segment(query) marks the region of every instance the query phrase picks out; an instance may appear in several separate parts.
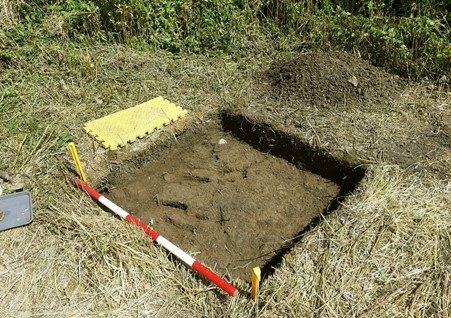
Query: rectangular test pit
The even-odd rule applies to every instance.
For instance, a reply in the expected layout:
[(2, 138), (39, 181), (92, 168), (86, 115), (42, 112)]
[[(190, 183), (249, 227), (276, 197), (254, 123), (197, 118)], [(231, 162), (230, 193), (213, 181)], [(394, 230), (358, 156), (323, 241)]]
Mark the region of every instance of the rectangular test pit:
[[(147, 158), (138, 158), (123, 166), (110, 180), (106, 196), (203, 263), (221, 274), (229, 273), (231, 277), (249, 280), (252, 267), (262, 266), (264, 275), (270, 273), (293, 242), (293, 238), (299, 236), (305, 228), (317, 220), (319, 215), (336, 206), (336, 199), (350, 190), (364, 176), (328, 157), (311, 150), (305, 151), (305, 146), (286, 134), (276, 132), (268, 126), (252, 123), (240, 116), (224, 113), (221, 121), (191, 129), (168, 147), (159, 149)], [(316, 161), (312, 165), (312, 155)], [(299, 169), (300, 165), (308, 169)], [(328, 165), (321, 168), (321, 163)]]

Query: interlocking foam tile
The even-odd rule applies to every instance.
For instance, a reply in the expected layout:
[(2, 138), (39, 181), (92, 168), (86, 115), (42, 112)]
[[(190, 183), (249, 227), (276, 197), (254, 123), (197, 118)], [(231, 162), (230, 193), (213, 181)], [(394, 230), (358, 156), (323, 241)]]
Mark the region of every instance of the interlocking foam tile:
[(138, 105), (89, 122), (84, 125), (84, 131), (97, 140), (102, 144), (105, 149), (109, 148), (113, 150), (126, 145), (127, 142), (133, 142), (138, 138), (143, 138), (146, 134), (150, 133), (159, 128), (179, 119), (186, 115), (187, 111), (161, 97), (158, 97), (144, 103)]

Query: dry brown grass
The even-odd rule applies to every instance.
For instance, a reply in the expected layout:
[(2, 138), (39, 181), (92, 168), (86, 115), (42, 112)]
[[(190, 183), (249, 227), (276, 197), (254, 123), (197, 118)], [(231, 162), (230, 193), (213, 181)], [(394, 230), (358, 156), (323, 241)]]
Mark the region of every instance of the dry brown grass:
[[(269, 58), (261, 56), (259, 62), (250, 60), (233, 61), (224, 57), (210, 58), (140, 53), (117, 47), (100, 47), (89, 50), (47, 50), (31, 65), (25, 61), (1, 74), (0, 169), (24, 176), (26, 187), (33, 192), (35, 219), (30, 226), (0, 233), (0, 316), (5, 317), (262, 317), (443, 317), (449, 316), (451, 261), (450, 230), (451, 185), (448, 174), (442, 173), (449, 163), (446, 158), (436, 157), (441, 178), (431, 169), (436, 167), (417, 158), (416, 169), (398, 167), (394, 156), (377, 157), (378, 151), (391, 153), (393, 147), (424, 133), (421, 122), (404, 103), (393, 111), (381, 109), (372, 111), (355, 109), (342, 113), (282, 104), (276, 105), (256, 91), (252, 81), (256, 70), (269, 63)], [(198, 277), (189, 269), (168, 257), (167, 253), (139, 231), (102, 210), (83, 193), (72, 186), (73, 174), (69, 172), (70, 158), (57, 134), (70, 134), (78, 144), (84, 165), (93, 173), (97, 166), (114, 167), (117, 159), (106, 156), (80, 129), (84, 122), (157, 96), (162, 95), (180, 105), (207, 116), (219, 108), (235, 107), (247, 114), (296, 132), (304, 140), (352, 160), (373, 163), (357, 190), (338, 211), (326, 217), (318, 227), (307, 233), (272, 277), (263, 283), (258, 307), (244, 292), (234, 299), (224, 295)], [(244, 281), (232, 280), (240, 289), (249, 290)], [(424, 101), (424, 108), (437, 106), (432, 98)], [(445, 92), (441, 103), (448, 103), (449, 94)], [(446, 147), (435, 144), (440, 151), (446, 151)]]
[(391, 104), (378, 106), (356, 105), (347, 108), (339, 105), (326, 108), (322, 108), (306, 105), (301, 101), (293, 100), (283, 103), (270, 99), (262, 93), (264, 97), (257, 95), (259, 103), (251, 101), (255, 99), (255, 93), (250, 97), (251, 102), (247, 105), (246, 114), (264, 120), (268, 120), (276, 126), (280, 125), (291, 130), (313, 146), (326, 149), (338, 157), (343, 157), (358, 164), (395, 163), (405, 168), (414, 167), (419, 171), (426, 169), (440, 175), (451, 176), (451, 128), (449, 124), (451, 117), (451, 91), (424, 82), (423, 84), (409, 84)]
[(450, 259), (451, 255), (449, 236), (450, 220), (450, 183), (435, 179), (429, 175), (412, 174), (394, 166), (382, 165), (373, 167), (353, 195), (348, 198), (340, 210), (326, 218), (323, 223), (307, 235), (286, 259), (283, 265), (265, 286), (265, 294), (270, 299), (262, 312), (262, 317), (274, 317), (274, 313), (281, 317), (308, 317), (312, 316), (335, 317), (445, 317), (450, 304), (448, 278), (451, 273)]
[(21, 0), (1, 0), (0, 3), (0, 27), (7, 29), (13, 27), (18, 21), (17, 12), (14, 12), (18, 5), (19, 5), (24, 2)]

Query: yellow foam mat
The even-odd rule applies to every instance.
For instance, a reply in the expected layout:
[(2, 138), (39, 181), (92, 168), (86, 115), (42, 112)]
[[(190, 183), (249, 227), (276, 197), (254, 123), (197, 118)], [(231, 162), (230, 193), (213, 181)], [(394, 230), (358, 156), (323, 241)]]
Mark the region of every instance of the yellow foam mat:
[(161, 97), (158, 97), (138, 105), (86, 123), (83, 128), (88, 134), (100, 142), (104, 148), (113, 150), (126, 145), (128, 143), (134, 142), (138, 138), (143, 138), (146, 134), (150, 133), (159, 128), (179, 119), (186, 115), (187, 111), (180, 107), (168, 101)]

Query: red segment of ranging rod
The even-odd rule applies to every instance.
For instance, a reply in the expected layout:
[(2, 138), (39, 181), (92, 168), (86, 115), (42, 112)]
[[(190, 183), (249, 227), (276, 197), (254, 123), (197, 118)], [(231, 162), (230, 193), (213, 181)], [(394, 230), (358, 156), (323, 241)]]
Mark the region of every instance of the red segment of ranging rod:
[(77, 186), (89, 194), (94, 199), (98, 201), (121, 217), (141, 228), (155, 241), (195, 270), (223, 290), (233, 297), (236, 295), (238, 290), (233, 286), (206, 267), (169, 241), (150, 228), (145, 224), (121, 208), (79, 179), (78, 178), (75, 182)]

